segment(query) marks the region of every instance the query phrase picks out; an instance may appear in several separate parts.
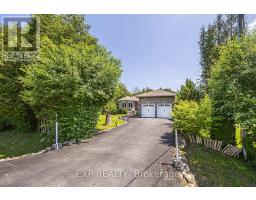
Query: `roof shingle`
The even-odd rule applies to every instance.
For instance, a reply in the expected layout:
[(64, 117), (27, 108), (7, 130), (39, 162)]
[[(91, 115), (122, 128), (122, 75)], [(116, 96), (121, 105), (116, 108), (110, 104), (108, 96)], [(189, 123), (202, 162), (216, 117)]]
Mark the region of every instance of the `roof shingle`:
[(176, 96), (176, 94), (174, 93), (165, 91), (158, 89), (159, 90), (155, 90), (148, 92), (138, 95), (136, 96), (139, 97), (167, 97)]
[(119, 101), (139, 101), (137, 97), (133, 96), (127, 96), (125, 97), (124, 97), (118, 100)]

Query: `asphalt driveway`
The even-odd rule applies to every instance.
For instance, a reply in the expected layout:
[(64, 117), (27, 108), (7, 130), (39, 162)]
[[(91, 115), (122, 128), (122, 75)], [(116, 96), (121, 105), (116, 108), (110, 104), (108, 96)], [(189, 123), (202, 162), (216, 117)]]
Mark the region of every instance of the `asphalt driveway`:
[(58, 150), (20, 159), (0, 162), (0, 186), (180, 186), (179, 180), (176, 176), (175, 170), (170, 166), (170, 162), (174, 157), (173, 137), (171, 133), (171, 123), (168, 119), (136, 118), (132, 118), (128, 124), (96, 136), (85, 143), (74, 145)]

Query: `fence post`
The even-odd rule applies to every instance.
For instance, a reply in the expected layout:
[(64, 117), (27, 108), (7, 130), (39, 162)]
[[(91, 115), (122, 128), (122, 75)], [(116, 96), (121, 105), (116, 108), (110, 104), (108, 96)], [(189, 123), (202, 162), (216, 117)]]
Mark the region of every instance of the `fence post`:
[(56, 114), (56, 118), (55, 129), (55, 149), (59, 149), (58, 136), (58, 114)]
[(246, 132), (242, 127), (241, 131), (242, 141), (242, 150), (244, 157), (245, 160), (247, 160), (246, 144)]

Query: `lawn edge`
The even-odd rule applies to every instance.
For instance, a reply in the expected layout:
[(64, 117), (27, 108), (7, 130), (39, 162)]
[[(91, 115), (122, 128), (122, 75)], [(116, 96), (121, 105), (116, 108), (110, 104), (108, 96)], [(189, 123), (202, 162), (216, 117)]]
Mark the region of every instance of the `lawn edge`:
[[(1, 159), (0, 158), (0, 163), (5, 161), (9, 161), (25, 158), (34, 156), (45, 153), (52, 151), (53, 151), (55, 150), (50, 150), (51, 147), (48, 147), (44, 149), (39, 151), (39, 152), (25, 154), (20, 156), (14, 157), (9, 157)], [(90, 139), (91, 139), (95, 136), (102, 135), (100, 134), (106, 133), (114, 129), (118, 128), (127, 124), (129, 123), (126, 120), (125, 123), (109, 129), (100, 131), (95, 133), (92, 138), (89, 138), (81, 140), (80, 143), (83, 143), (89, 140)], [(72, 144), (68, 146), (70, 146), (73, 145), (77, 144), (76, 145), (79, 143), (72, 142)], [(64, 148), (67, 147), (67, 146), (62, 147)]]
[(94, 134), (94, 136), (96, 136), (110, 131), (111, 130), (118, 128), (127, 124), (129, 122), (125, 121), (124, 123), (115, 127), (114, 127), (104, 130), (99, 131)]

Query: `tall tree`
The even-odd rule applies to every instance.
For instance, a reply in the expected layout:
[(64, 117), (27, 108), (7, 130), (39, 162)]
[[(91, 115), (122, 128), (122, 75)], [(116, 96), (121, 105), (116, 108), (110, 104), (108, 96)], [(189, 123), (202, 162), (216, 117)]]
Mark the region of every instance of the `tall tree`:
[(200, 63), (202, 70), (201, 76), (202, 80), (202, 84), (203, 86), (207, 93), (208, 91), (208, 80), (210, 77), (212, 68), (217, 61), (218, 61), (220, 52), (220, 47), (224, 45), (230, 40), (231, 40), (235, 39), (238, 33), (238, 15), (231, 14), (225, 15), (220, 15), (220, 14), (216, 16), (216, 19), (213, 24), (208, 26), (209, 27), (205, 30), (204, 26), (203, 28), (202, 26), (200, 33), (199, 45), (200, 53)]
[[(33, 112), (27, 103), (22, 100), (20, 96), (20, 92), (23, 88), (21, 81), (20, 82), (19, 77), (24, 75), (22, 68), (28, 64), (27, 62), (17, 61), (4, 61), (1, 56), (0, 63), (0, 116), (3, 117), (21, 131), (31, 130), (36, 127), (36, 122), (35, 117)], [(4, 26), (3, 28), (9, 30), (16, 27), (8, 27)], [(2, 35), (0, 33), (0, 40), (3, 40)], [(16, 51), (20, 51), (19, 47), (16, 47)], [(2, 49), (0, 49), (0, 53), (2, 57)], [(0, 30), (1, 32), (4, 30)], [(4, 36), (7, 37), (7, 35)], [(10, 38), (13, 39), (15, 38)]]
[[(84, 15), (72, 15), (74, 14), (64, 15), (43, 14), (41, 15), (32, 15), (40, 19), (40, 35), (43, 36), (47, 36), (53, 43), (58, 45), (63, 44), (73, 44), (82, 42), (86, 42), (88, 44), (96, 44), (97, 40), (96, 38), (89, 34), (89, 29), (90, 27), (86, 22)], [(36, 26), (34, 25), (35, 26), (30, 26), (32, 27), (27, 34), (27, 37), (31, 40), (35, 39), (30, 37), (31, 33), (36, 31)], [(35, 24), (36, 22), (36, 18), (32, 18), (31, 24)]]
[(200, 47), (200, 63), (202, 70), (201, 79), (202, 77), (202, 82), (205, 86), (207, 91), (208, 80), (209, 76), (210, 78), (211, 68), (214, 63), (218, 58), (218, 48), (217, 44), (216, 27), (215, 25), (209, 25), (207, 31), (203, 28), (201, 30), (199, 45)]
[(126, 86), (121, 82), (119, 82), (115, 91), (115, 100), (117, 100), (121, 98), (126, 96), (130, 96), (131, 94), (128, 90)]
[[(20, 113), (20, 118), (25, 120), (27, 116), (37, 117), (40, 116), (46, 116), (52, 119), (56, 112), (61, 111), (66, 125), (66, 133), (83, 133), (87, 130), (85, 122), (91, 123), (91, 129), (95, 123), (95, 113), (97, 116), (97, 109), (105, 105), (113, 96), (118, 83), (121, 71), (120, 66), (120, 61), (112, 56), (108, 51), (97, 43), (97, 39), (89, 34), (89, 27), (86, 23), (83, 15), (35, 15), (40, 18), (41, 26), (41, 43), (40, 60), (37, 62), (8, 62), (0, 63), (0, 92), (1, 106), (0, 113), (6, 112), (10, 114), (10, 118), (14, 119), (16, 125), (18, 121), (14, 116)], [(34, 39), (31, 35), (35, 31), (35, 27), (30, 29), (26, 37), (32, 43)], [(86, 116), (91, 116), (92, 118), (86, 120)], [(32, 19), (31, 24), (37, 22)], [(82, 129), (78, 130), (74, 127), (79, 127)], [(92, 104), (96, 108), (93, 111)]]
[(234, 39), (234, 37), (236, 37), (238, 30), (238, 25), (237, 27), (238, 21), (238, 19), (237, 14), (227, 14), (226, 17), (226, 23), (227, 31), (228, 39)]
[[(235, 128), (223, 131), (223, 120), (229, 120), (233, 128), (235, 124), (239, 124), (248, 131), (249, 135), (248, 139), (250, 142), (249, 147), (253, 148), (252, 141), (255, 141), (256, 137), (256, 127), (255, 129), (256, 116), (255, 112), (256, 108), (256, 86), (255, 88), (256, 76), (255, 64), (256, 58), (256, 35), (255, 34), (240, 39), (240, 43), (236, 40), (230, 41), (226, 46), (222, 48), (220, 59), (213, 68), (212, 75), (209, 82), (210, 94), (214, 108), (215, 119), (219, 120), (220, 123), (216, 123), (215, 135), (214, 136), (219, 139), (222, 139), (228, 143), (234, 143), (234, 129)], [(256, 152), (255, 147), (254, 150)]]
[[(92, 134), (94, 130), (97, 118), (97, 112), (107, 104), (111, 100), (114, 98), (115, 91), (121, 74), (120, 61), (112, 56), (106, 49), (98, 45), (88, 45), (82, 42), (77, 44), (69, 45), (58, 45), (53, 43), (46, 35), (42, 40), (42, 45), (40, 53), (40, 62), (34, 63), (24, 69), (25, 76), (20, 78), (23, 84), (24, 88), (21, 92), (21, 96), (24, 101), (29, 104), (37, 116), (45, 118), (51, 122), (54, 118), (56, 113), (58, 113), (62, 128), (60, 132), (62, 139), (77, 139), (81, 137), (87, 136)], [(91, 126), (86, 125), (91, 124)]]
[(222, 14), (218, 14), (216, 18), (215, 25), (216, 29), (217, 41), (217, 45), (221, 45), (226, 42), (228, 37), (227, 32), (227, 25), (224, 19)]
[(183, 100), (194, 101), (200, 101), (201, 97), (201, 93), (199, 88), (191, 79), (187, 79), (184, 85), (182, 85), (180, 90), (177, 93), (177, 100), (179, 101)]
[(137, 86), (133, 88), (131, 93), (133, 94), (131, 95), (135, 95), (140, 93), (140, 90)]

